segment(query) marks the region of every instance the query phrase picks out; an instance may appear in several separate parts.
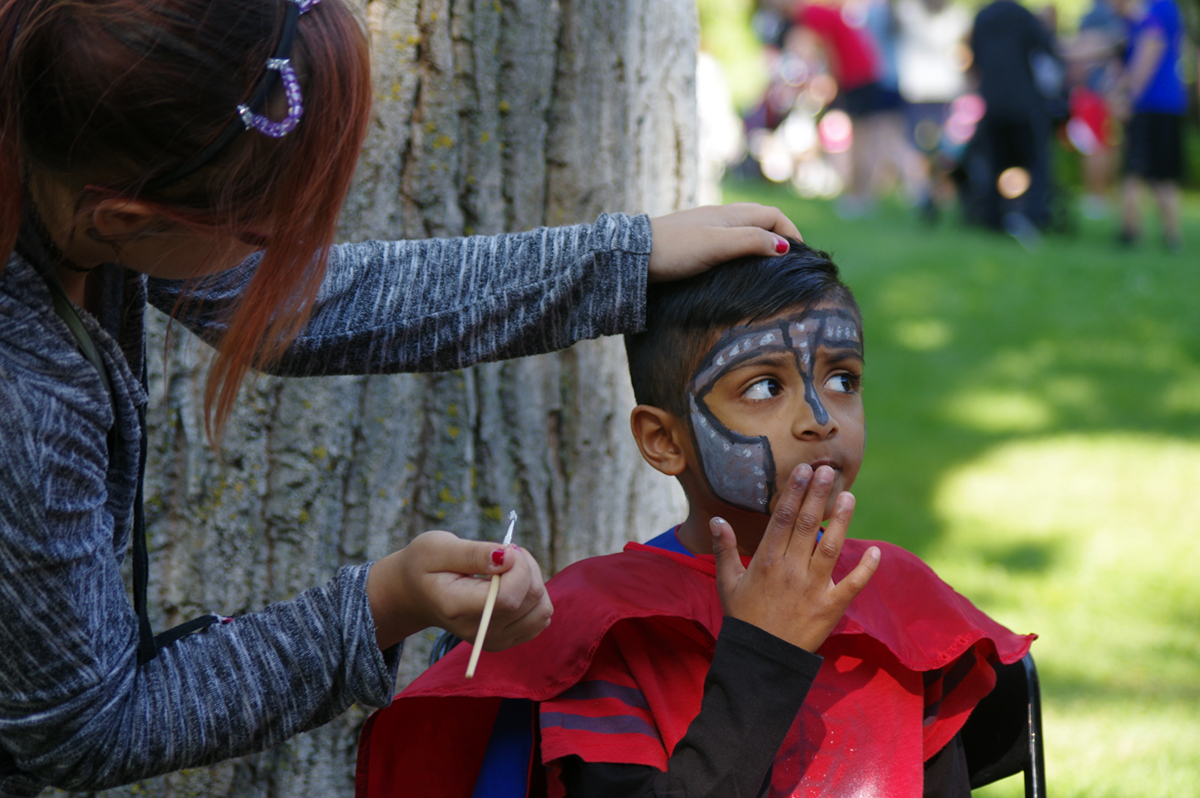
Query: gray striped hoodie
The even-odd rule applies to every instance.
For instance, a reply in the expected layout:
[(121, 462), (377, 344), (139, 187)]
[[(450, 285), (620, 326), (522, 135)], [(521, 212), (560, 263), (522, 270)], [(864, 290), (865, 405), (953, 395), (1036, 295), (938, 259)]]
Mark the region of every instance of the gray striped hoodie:
[[(49, 783), (70, 790), (95, 790), (261, 750), (331, 719), (353, 703), (386, 706), (391, 697), (401, 646), (379, 652), (364, 590), (368, 565), (345, 567), (325, 586), (178, 641), (144, 666), (136, 663), (137, 621), (122, 581), (121, 564), (129, 547), (140, 435), (137, 407), (147, 400), (138, 378), (144, 354), (143, 314), (147, 301), (170, 313), (184, 284), (147, 278), (112, 266), (105, 266), (100, 314), (81, 314), (113, 377), (115, 403), (53, 309), (45, 283), (32, 265), (14, 254), (0, 276), (0, 702), (0, 796), (33, 796)], [(343, 245), (336, 247), (311, 320), (277, 366), (280, 374), (296, 376), (450, 370), (480, 362), (553, 351), (581, 339), (639, 330), (643, 321), (650, 232), (648, 218), (604, 214), (593, 224), (499, 236)], [(208, 282), (182, 321), (207, 340), (220, 336), (222, 312), (251, 279), (258, 261), (256, 257)]]

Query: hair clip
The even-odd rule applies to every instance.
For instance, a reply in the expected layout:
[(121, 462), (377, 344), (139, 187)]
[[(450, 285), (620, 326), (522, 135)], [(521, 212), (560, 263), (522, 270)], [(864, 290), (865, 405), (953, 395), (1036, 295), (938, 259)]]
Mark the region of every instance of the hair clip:
[[(246, 130), (253, 129), (273, 138), (281, 138), (295, 128), (304, 112), (299, 82), (290, 61), (298, 17), (316, 5), (321, 0), (287, 0), (291, 5), (285, 22), (284, 31), (275, 54), (266, 63), (267, 74), (249, 103), (238, 105), (237, 112)], [(261, 106), (274, 82), (271, 75), (272, 71), (277, 73), (283, 83), (288, 106), (287, 114), (283, 120), (275, 121), (255, 111), (256, 106)]]
[(238, 105), (237, 110), (246, 129), (254, 129), (272, 138), (281, 138), (295, 128), (303, 113), (302, 99), (299, 83), (289, 58), (272, 58), (267, 61), (266, 68), (278, 72), (283, 83), (288, 105), (287, 115), (283, 120), (274, 121), (263, 115), (256, 113), (246, 104)]
[[(248, 101), (237, 106), (237, 116), (219, 137), (194, 156), (175, 169), (146, 183), (143, 188), (150, 191), (159, 190), (174, 183), (195, 172), (228, 146), (240, 133), (252, 129), (273, 138), (282, 138), (295, 128), (303, 115), (303, 107), (300, 84), (290, 60), (299, 18), (322, 0), (284, 0), (288, 5), (282, 34), (272, 57), (267, 60), (265, 73)], [(258, 112), (263, 106), (277, 79), (282, 81), (289, 108), (284, 119), (275, 121)]]

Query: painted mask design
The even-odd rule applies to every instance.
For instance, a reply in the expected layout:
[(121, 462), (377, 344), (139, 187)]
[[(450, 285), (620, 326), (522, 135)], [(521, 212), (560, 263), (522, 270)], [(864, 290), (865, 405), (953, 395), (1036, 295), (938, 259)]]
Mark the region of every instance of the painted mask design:
[(725, 373), (750, 359), (777, 352), (787, 352), (793, 355), (805, 388), (805, 399), (819, 425), (828, 424), (829, 414), (821, 402), (813, 376), (813, 362), (819, 347), (861, 350), (861, 340), (858, 322), (849, 311), (841, 308), (830, 308), (809, 312), (796, 318), (776, 320), (728, 330), (702, 359), (688, 384), (688, 399), (692, 433), (704, 475), (713, 494), (730, 505), (753, 512), (768, 513), (776, 485), (776, 467), (769, 440), (764, 436), (749, 436), (730, 429), (717, 419), (705, 402), (705, 397)]

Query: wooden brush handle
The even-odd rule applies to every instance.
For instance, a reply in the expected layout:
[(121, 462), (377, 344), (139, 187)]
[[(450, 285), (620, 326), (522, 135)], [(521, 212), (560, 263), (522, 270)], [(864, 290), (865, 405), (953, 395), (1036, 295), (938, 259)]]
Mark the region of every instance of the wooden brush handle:
[(469, 679), (473, 678), (482, 647), (493, 612), (495, 603), (498, 593), (500, 581), (500, 575), (494, 575), (492, 578), (482, 615), (480, 625), (474, 643), (465, 676)]

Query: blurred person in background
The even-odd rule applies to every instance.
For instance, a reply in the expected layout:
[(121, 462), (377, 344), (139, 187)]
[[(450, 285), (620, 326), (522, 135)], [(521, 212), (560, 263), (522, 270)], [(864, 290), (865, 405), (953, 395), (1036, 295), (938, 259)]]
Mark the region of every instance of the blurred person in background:
[(881, 114), (898, 110), (901, 102), (898, 93), (885, 91), (881, 85), (881, 59), (874, 42), (865, 28), (865, 5), (858, 9), (809, 3), (799, 0), (764, 0), (763, 5), (782, 15), (793, 24), (785, 39), (785, 46), (803, 60), (813, 60), (813, 51), (819, 51), (836, 83), (837, 91), (834, 107), (848, 115), (852, 126), (850, 154), (849, 192), (838, 204), (839, 214), (846, 218), (858, 218), (872, 211), (874, 205), (873, 182), (877, 154), (885, 149), (886, 125), (880, 125)]
[(1035, 85), (1046, 101), (1053, 125), (1057, 127), (1065, 124), (1068, 118), (1068, 101), (1065, 82), (1066, 68), (1062, 53), (1062, 47), (1058, 38), (1058, 8), (1053, 5), (1044, 5), (1034, 15), (1042, 25), (1048, 39), (1048, 44), (1045, 48), (1035, 51), (1031, 57), (1031, 65), (1034, 75)]
[(861, 23), (874, 44), (879, 60), (879, 104), (871, 123), (876, 133), (875, 150), (870, 155), (872, 173), (869, 178), (871, 192), (877, 197), (886, 196), (898, 181), (902, 183), (905, 200), (914, 204), (923, 201), (927, 195), (927, 172), (922, 159), (911, 144), (907, 129), (907, 105), (900, 90), (898, 53), (901, 46), (902, 31), (893, 0), (848, 0), (843, 7), (843, 18), (849, 18), (849, 24)]
[(946, 184), (950, 164), (942, 153), (943, 130), (949, 115), (950, 104), (966, 91), (966, 40), (971, 28), (971, 18), (966, 10), (945, 0), (896, 0), (894, 12), (899, 30), (897, 60), (899, 89), (907, 108), (907, 135), (922, 157), (916, 195), (923, 217), (934, 222), (938, 214), (937, 193)]
[(1052, 83), (1055, 53), (1051, 32), (1026, 8), (1013, 0), (996, 0), (977, 13), (969, 42), (973, 58), (971, 72), (987, 107), (966, 154), (965, 168), (968, 186), (965, 208), (968, 221), (1007, 231), (1022, 240), (1049, 226), (1051, 193), (1050, 152), (1052, 117), (1048, 98), (1056, 92)]
[(1126, 37), (1126, 24), (1108, 0), (1094, 0), (1093, 5), (1081, 19), (1077, 36), (1063, 47), (1069, 64), (1068, 79), (1072, 87), (1070, 93), (1070, 119), (1067, 126), (1068, 140), (1081, 155), (1085, 195), (1082, 202), (1082, 212), (1086, 218), (1099, 219), (1107, 217), (1107, 197), (1116, 181), (1117, 149), (1120, 139), (1118, 123), (1113, 116), (1106, 96), (1112, 92), (1121, 73), (1119, 56)]
[(1116, 7), (1128, 23), (1128, 37), (1124, 55), (1124, 69), (1110, 100), (1117, 116), (1126, 120), (1120, 242), (1132, 245), (1140, 234), (1139, 202), (1143, 183), (1149, 185), (1158, 206), (1164, 243), (1169, 250), (1176, 251), (1182, 247), (1180, 220), (1180, 182), (1183, 172), (1183, 118), (1187, 108), (1187, 94), (1181, 61), (1185, 28), (1175, 0), (1116, 0)]

